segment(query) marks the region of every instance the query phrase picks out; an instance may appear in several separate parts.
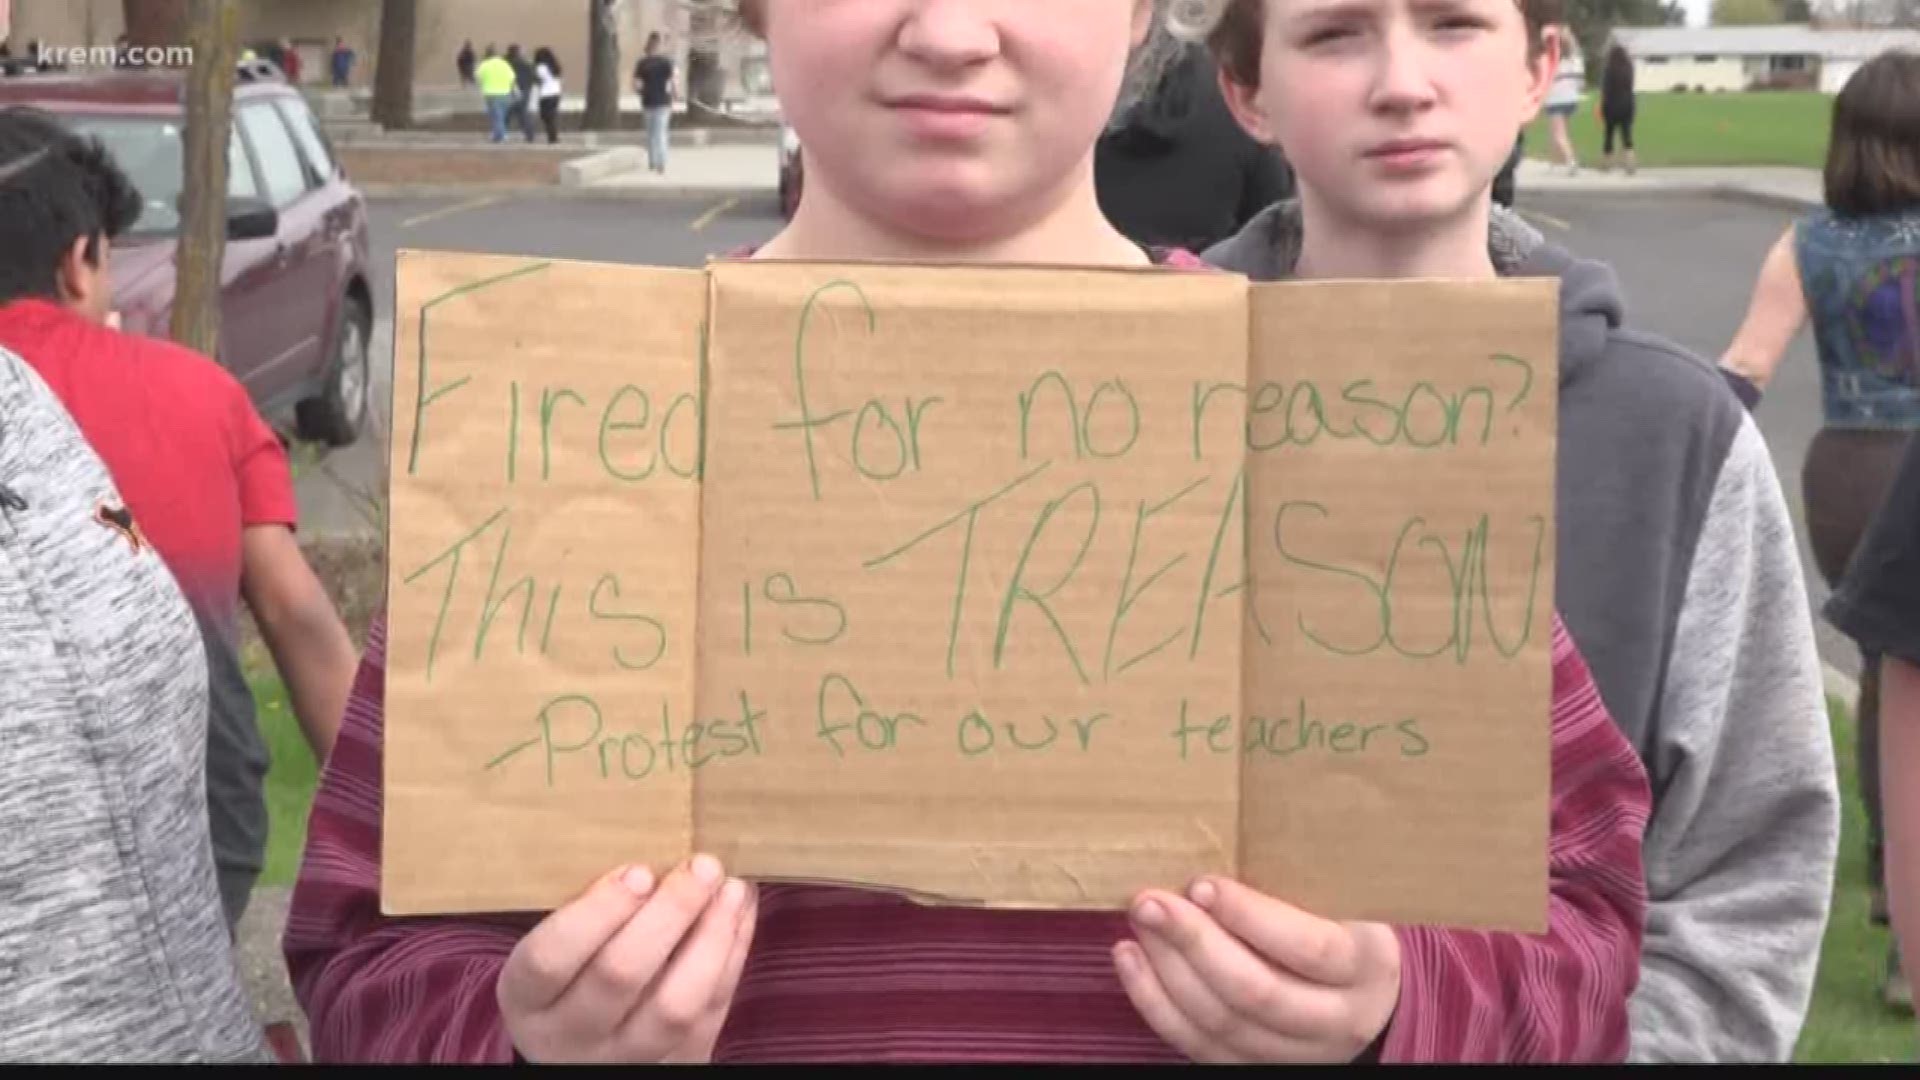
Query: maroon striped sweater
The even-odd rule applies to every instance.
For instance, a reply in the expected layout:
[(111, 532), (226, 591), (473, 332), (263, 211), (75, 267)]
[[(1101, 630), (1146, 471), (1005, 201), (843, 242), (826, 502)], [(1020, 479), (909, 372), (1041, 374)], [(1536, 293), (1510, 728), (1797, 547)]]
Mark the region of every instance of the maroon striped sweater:
[[(714, 1058), (721, 1061), (1139, 1061), (1177, 1058), (1135, 1013), (1113, 969), (1109, 948), (1129, 932), (1123, 915), (934, 909), (868, 892), (811, 886), (763, 886), (757, 937)], [(1642, 766), (1609, 717), (1582, 659), (1556, 617), (1553, 648), (1550, 931), (1541, 936), (1400, 928), (1404, 983), (1397, 1011), (1377, 1049), (1386, 1061), (1575, 1061), (1624, 1059), (1628, 1041), (1627, 999), (1637, 979), (1645, 900), (1640, 847), (1650, 796)], [(315, 1056), (319, 1061), (508, 1062), (515, 1056), (496, 1003), (495, 984), (509, 952), (532, 922), (503, 918), (386, 918), (379, 913), (385, 620), (372, 633), (341, 732), (312, 809), (306, 850), (283, 943), (295, 990), (309, 1017)]]

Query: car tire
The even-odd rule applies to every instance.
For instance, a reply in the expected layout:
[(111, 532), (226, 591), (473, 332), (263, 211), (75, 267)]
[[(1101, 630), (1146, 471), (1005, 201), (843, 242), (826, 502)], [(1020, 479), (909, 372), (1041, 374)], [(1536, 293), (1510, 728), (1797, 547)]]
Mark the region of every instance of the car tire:
[(334, 352), (321, 394), (298, 403), (296, 413), (298, 435), (301, 440), (322, 443), (331, 447), (344, 447), (356, 441), (365, 422), (370, 395), (370, 346), (371, 315), (363, 301), (348, 296), (342, 302), (339, 328), (334, 336)]

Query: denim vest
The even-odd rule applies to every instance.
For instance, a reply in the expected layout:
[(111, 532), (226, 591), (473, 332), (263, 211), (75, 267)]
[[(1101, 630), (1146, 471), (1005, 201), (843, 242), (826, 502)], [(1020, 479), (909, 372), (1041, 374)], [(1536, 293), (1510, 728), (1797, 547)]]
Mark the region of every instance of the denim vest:
[(1825, 422), (1832, 427), (1856, 429), (1920, 429), (1920, 210), (1847, 219), (1823, 210), (1799, 221), (1795, 231), (1796, 258), (1819, 356)]

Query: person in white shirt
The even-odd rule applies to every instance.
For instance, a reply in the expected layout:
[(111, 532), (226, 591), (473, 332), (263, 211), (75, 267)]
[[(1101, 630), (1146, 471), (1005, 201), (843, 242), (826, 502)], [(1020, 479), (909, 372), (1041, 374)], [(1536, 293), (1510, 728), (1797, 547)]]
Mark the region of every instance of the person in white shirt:
[(550, 48), (541, 47), (536, 50), (534, 58), (535, 74), (535, 93), (537, 97), (539, 116), (547, 134), (548, 144), (555, 144), (558, 140), (558, 115), (562, 99), (561, 66)]
[(1554, 146), (1559, 156), (1559, 164), (1571, 175), (1578, 173), (1578, 160), (1569, 135), (1568, 122), (1584, 98), (1586, 88), (1584, 57), (1579, 43), (1569, 25), (1562, 25), (1548, 29), (1547, 33), (1558, 37), (1560, 44), (1560, 63), (1542, 108), (1548, 118)]

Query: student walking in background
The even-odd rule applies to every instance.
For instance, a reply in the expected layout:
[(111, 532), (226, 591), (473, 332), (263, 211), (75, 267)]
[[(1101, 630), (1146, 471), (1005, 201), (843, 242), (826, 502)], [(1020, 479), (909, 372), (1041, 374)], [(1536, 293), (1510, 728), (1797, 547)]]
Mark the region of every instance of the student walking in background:
[(558, 143), (558, 117), (563, 98), (563, 85), (561, 79), (561, 65), (549, 47), (541, 47), (536, 50), (534, 57), (535, 89), (538, 99), (538, 109), (540, 120), (544, 126), (549, 144)]
[(348, 86), (355, 60), (355, 53), (345, 42), (343, 37), (337, 37), (330, 58), (330, 69), (332, 84), (336, 89)]
[(531, 143), (535, 140), (538, 108), (536, 97), (537, 83), (533, 66), (516, 42), (508, 47), (505, 58), (515, 74), (514, 87), (506, 120), (509, 127), (517, 125), (522, 130), (526, 142)]
[[(1601, 116), (1604, 126), (1604, 141), (1605, 169), (1612, 170), (1619, 160), (1623, 160), (1626, 172), (1631, 175), (1637, 170), (1637, 159), (1634, 144), (1633, 128), (1636, 110), (1633, 61), (1624, 46), (1616, 42), (1610, 47), (1602, 76)], [(1615, 142), (1617, 134), (1623, 149), (1623, 159), (1616, 160)]]
[(674, 98), (673, 91), (674, 65), (671, 59), (661, 55), (662, 37), (656, 32), (649, 35), (645, 45), (645, 54), (633, 71), (633, 81), (645, 115), (648, 140), (649, 167), (654, 173), (665, 174), (667, 165)]
[(496, 53), (493, 45), (488, 45), (485, 58), (476, 69), (476, 79), (485, 104), (490, 126), (490, 141), (497, 144), (504, 141), (507, 129), (507, 119), (512, 108), (516, 82), (516, 74), (512, 65)]
[(1569, 123), (1585, 96), (1585, 76), (1584, 59), (1579, 42), (1570, 26), (1562, 24), (1548, 30), (1559, 43), (1559, 65), (1554, 75), (1544, 102), (1544, 110), (1548, 119), (1553, 146), (1559, 157), (1559, 165), (1570, 175), (1578, 173), (1578, 157), (1570, 138)]
[[(1782, 234), (1764, 259), (1745, 320), (1719, 363), (1750, 386), (1755, 399), (1769, 385), (1786, 352), (1804, 326), (1812, 324), (1821, 380), (1823, 423), (1808, 448), (1801, 478), (1807, 531), (1817, 568), (1832, 587), (1855, 561), (1860, 538), (1889, 492), (1901, 456), (1920, 428), (1920, 227), (1920, 135), (1912, 121), (1920, 98), (1920, 55), (1889, 51), (1863, 65), (1835, 99), (1824, 179), (1825, 208), (1804, 216)], [(1881, 662), (1870, 634), (1865, 634), (1857, 708), (1860, 791), (1866, 809), (1872, 922), (1889, 922), (1879, 753)], [(1896, 1010), (1912, 1010), (1912, 992), (1897, 947), (1889, 951), (1882, 998)]]

